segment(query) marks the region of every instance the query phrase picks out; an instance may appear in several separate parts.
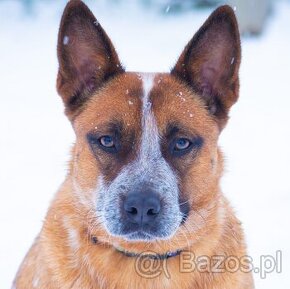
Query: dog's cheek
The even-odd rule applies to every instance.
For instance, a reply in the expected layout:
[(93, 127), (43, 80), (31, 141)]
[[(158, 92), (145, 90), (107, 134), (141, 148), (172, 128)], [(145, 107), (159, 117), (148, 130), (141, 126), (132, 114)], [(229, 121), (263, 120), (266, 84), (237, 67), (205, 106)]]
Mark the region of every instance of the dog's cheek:
[(215, 199), (218, 193), (218, 182), (221, 168), (220, 159), (218, 155), (218, 150), (214, 145), (213, 147), (207, 146), (201, 151), (200, 155), (192, 164), (188, 169), (186, 174), (182, 177), (180, 182), (182, 185), (183, 198), (186, 199), (191, 206), (191, 211), (197, 211), (204, 208)]
[(100, 176), (100, 170), (95, 158), (92, 154), (87, 144), (77, 143), (75, 151), (73, 158), (72, 171), (71, 170), (75, 184), (82, 193), (85, 194), (94, 190), (97, 186), (98, 180)]

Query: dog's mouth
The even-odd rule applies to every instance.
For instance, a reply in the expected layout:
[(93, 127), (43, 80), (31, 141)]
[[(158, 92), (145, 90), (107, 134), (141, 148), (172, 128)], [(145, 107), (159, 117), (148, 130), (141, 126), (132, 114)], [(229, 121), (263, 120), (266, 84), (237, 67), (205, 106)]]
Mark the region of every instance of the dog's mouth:
[(126, 257), (130, 258), (158, 260), (163, 260), (171, 258), (176, 257), (182, 254), (182, 252), (185, 252), (186, 250), (185, 248), (181, 249), (177, 249), (173, 251), (168, 250), (168, 251), (164, 250), (164, 254), (161, 250), (161, 252), (154, 251), (154, 249), (150, 250), (147, 249), (142, 251), (141, 252), (140, 248), (136, 250), (127, 249), (122, 245), (118, 243), (119, 244), (108, 244), (104, 243), (95, 236), (90, 236), (92, 244), (97, 245), (97, 244), (105, 246), (108, 248), (112, 248), (113, 249), (120, 254), (121, 254)]
[(122, 238), (126, 240), (126, 241), (133, 242), (143, 242), (154, 241), (158, 239), (163, 239), (159, 237), (158, 237), (151, 233), (144, 230), (137, 230), (139, 231), (135, 231), (128, 234), (122, 235)]

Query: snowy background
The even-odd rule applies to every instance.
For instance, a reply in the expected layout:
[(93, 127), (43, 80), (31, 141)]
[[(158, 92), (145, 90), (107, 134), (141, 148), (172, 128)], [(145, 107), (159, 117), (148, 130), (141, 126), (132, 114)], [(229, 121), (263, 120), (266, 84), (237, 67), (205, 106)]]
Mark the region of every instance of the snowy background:
[[(57, 70), (56, 51), (57, 30), (65, 1), (49, 1), (38, 3), (34, 8), (27, 11), (16, 1), (1, 0), (0, 5), (0, 217), (0, 289), (9, 288), (19, 265), (41, 227), (48, 205), (57, 189), (65, 177), (70, 148), (74, 140), (74, 134), (68, 121), (63, 114), (63, 107), (60, 99), (55, 90), (55, 82)], [(240, 99), (231, 112), (231, 119), (220, 140), (220, 144), (225, 152), (227, 158), (225, 175), (223, 179), (223, 190), (231, 201), (244, 226), (248, 243), (249, 252), (258, 267), (261, 255), (275, 255), (276, 250), (282, 250), (282, 273), (269, 273), (266, 279), (260, 278), (260, 274), (255, 274), (256, 288), (267, 289), (290, 289), (290, 89), (290, 1), (280, 1), (276, 2), (264, 33), (259, 37), (242, 39), (243, 57), (241, 71), (241, 90)], [(138, 7), (131, 1), (125, 1), (126, 5), (108, 4), (104, 1), (92, 1), (86, 1), (112, 39), (123, 63), (129, 70), (152, 71), (168, 71), (174, 64), (182, 49), (212, 10), (208, 9), (174, 14), (169, 14)]]

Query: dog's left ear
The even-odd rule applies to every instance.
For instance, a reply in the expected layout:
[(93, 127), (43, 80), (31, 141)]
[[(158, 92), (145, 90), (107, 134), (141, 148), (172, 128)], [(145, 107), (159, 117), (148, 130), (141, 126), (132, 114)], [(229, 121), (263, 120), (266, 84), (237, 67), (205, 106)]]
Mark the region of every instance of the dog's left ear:
[(224, 5), (215, 10), (187, 45), (181, 55), (176, 65), (170, 73), (187, 82), (190, 87), (203, 98), (211, 114), (213, 114), (221, 130), (224, 127), (228, 118), (228, 113), (231, 106), (237, 101), (239, 93), (239, 82), (238, 73), (241, 55), (239, 31), (236, 19), (234, 12), (230, 6)]
[(58, 54), (59, 68), (57, 82), (57, 89), (63, 100), (66, 109), (66, 113), (71, 120), (76, 114), (92, 93), (103, 85), (107, 80), (124, 71), (121, 65), (116, 52), (109, 38), (88, 7), (81, 0), (72, 0), (68, 2), (63, 14), (60, 26), (58, 38), (58, 45), (57, 50)]

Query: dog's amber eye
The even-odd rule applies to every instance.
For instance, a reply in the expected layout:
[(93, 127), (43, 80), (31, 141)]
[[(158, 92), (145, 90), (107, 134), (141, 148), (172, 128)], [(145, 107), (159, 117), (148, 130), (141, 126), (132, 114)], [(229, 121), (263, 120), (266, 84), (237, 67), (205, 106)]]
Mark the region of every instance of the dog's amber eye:
[(179, 138), (181, 139), (177, 139), (175, 143), (174, 149), (175, 151), (179, 151), (184, 150), (190, 147), (192, 143), (188, 139), (184, 138)]
[(114, 138), (108, 135), (104, 136), (103, 136), (99, 138), (99, 141), (102, 146), (108, 148), (112, 148), (116, 145), (115, 144), (113, 139)]

